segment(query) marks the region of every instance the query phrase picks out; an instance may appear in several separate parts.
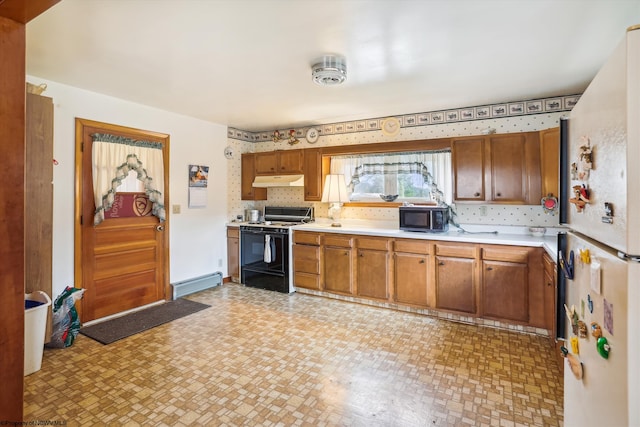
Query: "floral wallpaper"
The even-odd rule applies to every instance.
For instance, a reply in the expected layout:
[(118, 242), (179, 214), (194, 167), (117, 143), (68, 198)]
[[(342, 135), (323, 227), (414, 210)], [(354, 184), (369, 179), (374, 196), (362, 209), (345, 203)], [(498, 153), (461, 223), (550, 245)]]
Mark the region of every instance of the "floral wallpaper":
[[(385, 120), (377, 119), (326, 125), (320, 124), (312, 126), (319, 131), (320, 137), (311, 145), (305, 138), (306, 128), (294, 129), (294, 135), (298, 142), (289, 145), (289, 130), (278, 130), (284, 138), (277, 142), (272, 141), (274, 130), (254, 133), (228, 128), (228, 144), (234, 154), (228, 161), (232, 163), (228, 169), (228, 182), (230, 187), (228, 203), (228, 218), (232, 220), (249, 208), (261, 209), (264, 205), (279, 206), (314, 206), (316, 217), (327, 217), (328, 203), (304, 202), (304, 191), (302, 187), (268, 188), (268, 201), (242, 201), (240, 197), (241, 177), (241, 153), (358, 144), (478, 135), (491, 128), (500, 133), (537, 131), (559, 126), (560, 117), (572, 108), (579, 96), (571, 96), (534, 101), (514, 102), (489, 106), (465, 108), (444, 112), (442, 123), (433, 121), (439, 112), (414, 114), (397, 117), (401, 130), (394, 136), (388, 136), (380, 128)], [(558, 227), (558, 216), (546, 215), (540, 205), (479, 205), (455, 204), (459, 224), (472, 224)], [(383, 221), (398, 221), (398, 211), (394, 208), (344, 207), (341, 218)], [(486, 111), (488, 116), (495, 112), (502, 113), (501, 106), (506, 113), (484, 119), (478, 119), (478, 112)], [(535, 111), (558, 110), (533, 114), (524, 114), (531, 110)], [(465, 114), (474, 118), (465, 120)], [(452, 118), (451, 122), (446, 122), (448, 116)]]

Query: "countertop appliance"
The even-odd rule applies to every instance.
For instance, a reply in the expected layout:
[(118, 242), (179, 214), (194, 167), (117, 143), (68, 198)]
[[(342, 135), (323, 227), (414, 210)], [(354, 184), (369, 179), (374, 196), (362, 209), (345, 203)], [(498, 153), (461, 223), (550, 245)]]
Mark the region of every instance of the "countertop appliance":
[(411, 206), (399, 206), (399, 230), (425, 232), (447, 232), (449, 223), (449, 209), (446, 207), (417, 205)]
[(559, 316), (564, 316), (567, 365), (564, 371), (564, 426), (640, 426), (640, 274), (640, 194), (636, 191), (640, 177), (640, 26), (628, 30), (624, 39), (598, 73), (571, 112), (567, 122), (561, 124), (561, 163), (562, 215), (570, 231), (559, 235), (558, 267), (566, 289), (559, 289)]
[(294, 291), (290, 268), (292, 257), (290, 248), (291, 234), (291, 226), (314, 221), (314, 212), (313, 207), (272, 207), (266, 206), (263, 212), (264, 221), (244, 223), (240, 225), (240, 256), (241, 282), (246, 286), (271, 290), (290, 294)]

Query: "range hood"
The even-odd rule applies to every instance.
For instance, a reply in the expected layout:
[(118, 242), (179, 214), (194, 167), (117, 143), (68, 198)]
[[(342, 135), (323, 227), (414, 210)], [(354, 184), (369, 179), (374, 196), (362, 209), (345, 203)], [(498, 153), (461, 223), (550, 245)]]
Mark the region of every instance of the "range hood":
[(266, 188), (271, 187), (299, 187), (304, 186), (304, 175), (284, 175), (262, 176), (256, 176), (254, 181), (252, 185), (254, 187)]

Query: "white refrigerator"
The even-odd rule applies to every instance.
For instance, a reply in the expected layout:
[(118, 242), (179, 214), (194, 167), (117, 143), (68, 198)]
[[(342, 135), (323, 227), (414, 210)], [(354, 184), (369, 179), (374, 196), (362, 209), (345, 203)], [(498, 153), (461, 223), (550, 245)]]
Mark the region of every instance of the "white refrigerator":
[[(566, 173), (561, 173), (564, 216), (569, 232), (559, 237), (559, 268), (565, 276), (566, 329), (565, 333), (567, 354), (564, 378), (564, 426), (640, 426), (640, 26), (628, 29), (624, 38), (591, 83), (569, 115), (563, 160)], [(574, 362), (574, 369), (570, 368), (569, 361)]]

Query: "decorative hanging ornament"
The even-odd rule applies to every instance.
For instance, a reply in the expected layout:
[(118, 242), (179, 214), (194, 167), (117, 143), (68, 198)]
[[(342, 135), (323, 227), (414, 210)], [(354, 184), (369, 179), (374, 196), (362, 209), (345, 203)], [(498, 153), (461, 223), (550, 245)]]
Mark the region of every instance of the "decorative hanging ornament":
[(590, 172), (593, 168), (593, 155), (591, 146), (589, 138), (586, 136), (582, 136), (581, 139), (583, 144), (580, 148), (580, 152), (578, 161), (577, 172), (577, 176), (578, 180), (586, 181), (589, 177)]
[(569, 202), (575, 205), (578, 213), (582, 213), (584, 208), (590, 201), (589, 196), (590, 198), (590, 192), (588, 188), (583, 184), (581, 185), (576, 185), (572, 187), (574, 195), (574, 197), (570, 198)]

